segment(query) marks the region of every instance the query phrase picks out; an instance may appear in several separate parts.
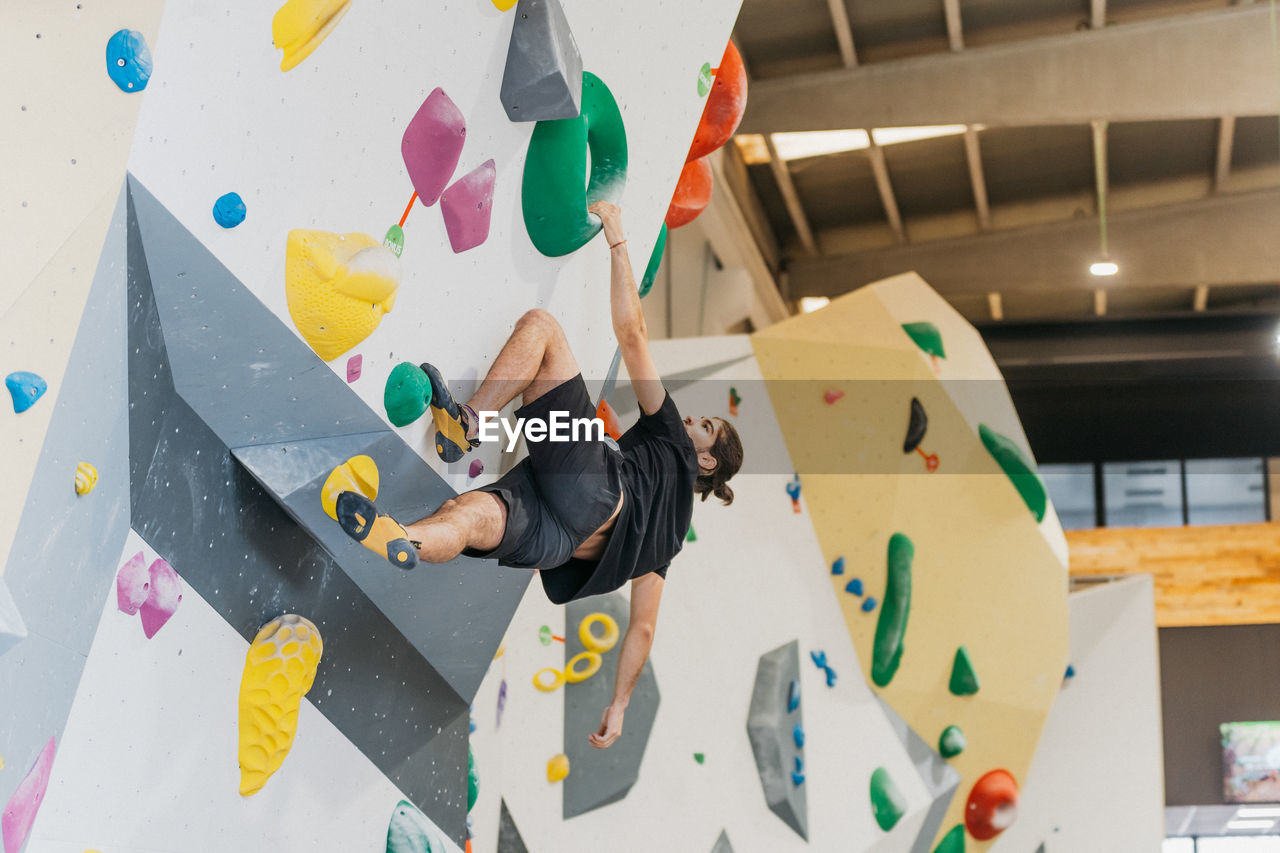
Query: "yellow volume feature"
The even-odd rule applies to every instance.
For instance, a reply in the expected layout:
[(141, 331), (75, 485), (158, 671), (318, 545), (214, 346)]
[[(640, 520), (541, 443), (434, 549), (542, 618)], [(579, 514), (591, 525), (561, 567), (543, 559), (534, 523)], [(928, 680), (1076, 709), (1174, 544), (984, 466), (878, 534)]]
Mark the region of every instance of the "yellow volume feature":
[(282, 764), (292, 745), (296, 732), (301, 699), (311, 688), (323, 650), (323, 644), (317, 628), (310, 620), (295, 614), (285, 614), (266, 624), (258, 633), (248, 651), (239, 693), (239, 762), (241, 770), (240, 794), (246, 796), (256, 793)]
[(325, 39), (349, 9), (351, 0), (289, 0), (276, 12), (272, 22), (272, 37), (274, 45), (282, 50), (281, 71), (287, 71), (295, 67), (308, 57)]
[(375, 331), (383, 316), (393, 310), (400, 279), (400, 261), (392, 251), (367, 234), (354, 232), (343, 235), (321, 231), (294, 229), (287, 238), (285, 267), (287, 303), (293, 323), (306, 342), (325, 361), (331, 361), (356, 346)]
[(333, 470), (322, 487), (321, 497), (323, 509), (330, 518), (337, 522), (336, 501), (339, 494), (344, 491), (356, 492), (371, 500), (376, 500), (379, 489), (379, 474), (375, 461), (367, 455), (359, 455), (351, 458)]

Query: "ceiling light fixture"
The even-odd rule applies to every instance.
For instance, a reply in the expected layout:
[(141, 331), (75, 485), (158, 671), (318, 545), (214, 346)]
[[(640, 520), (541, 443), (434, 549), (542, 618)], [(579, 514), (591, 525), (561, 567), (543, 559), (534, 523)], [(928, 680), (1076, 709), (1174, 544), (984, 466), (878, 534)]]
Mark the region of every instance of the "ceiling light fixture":
[(826, 306), (831, 300), (827, 297), (802, 297), (800, 300), (800, 309), (802, 313), (810, 313)]
[(1118, 265), (1108, 260), (1103, 260), (1092, 263), (1089, 268), (1090, 273), (1095, 276), (1104, 277), (1113, 276), (1118, 273)]
[(1230, 821), (1226, 824), (1226, 828), (1231, 830), (1254, 829), (1261, 829), (1270, 828), (1276, 821), (1264, 819), (1262, 820), (1234, 820)]
[(1280, 807), (1242, 807), (1238, 809), (1233, 819), (1258, 818), (1270, 817), (1271, 818), (1276, 818), (1280, 817)]

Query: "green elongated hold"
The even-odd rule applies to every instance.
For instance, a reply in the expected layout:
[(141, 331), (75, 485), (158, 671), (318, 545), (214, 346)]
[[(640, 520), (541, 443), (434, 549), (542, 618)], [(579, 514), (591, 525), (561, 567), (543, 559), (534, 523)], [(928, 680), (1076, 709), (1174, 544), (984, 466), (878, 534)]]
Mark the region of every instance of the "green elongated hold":
[[(581, 111), (576, 118), (538, 121), (531, 136), (523, 173), (522, 208), (526, 229), (533, 244), (544, 256), (555, 257), (570, 254), (585, 244), (602, 229), (601, 221), (587, 210), (596, 201), (619, 202), (625, 188), (628, 160), (626, 133), (620, 110), (609, 88), (591, 72), (583, 72)], [(590, 179), (584, 183), (590, 149)]]
[(1026, 457), (1018, 446), (1010, 439), (996, 432), (984, 424), (979, 424), (979, 434), (985, 447), (1009, 478), (1038, 523), (1043, 521), (1048, 501), (1046, 487), (1036, 471), (1035, 463)]
[(468, 754), (467, 797), (467, 810), (469, 813), (474, 806), (478, 796), (479, 782), (474, 759), (474, 755), (469, 747)]
[(949, 683), (949, 689), (952, 694), (958, 696), (968, 696), (976, 694), (980, 688), (979, 680), (965, 646), (960, 646), (957, 650)]
[(913, 542), (903, 533), (896, 533), (889, 539), (886, 586), (875, 633), (873, 648), (872, 679), (877, 686), (884, 687), (891, 682), (899, 666), (903, 651), (903, 643), (910, 608), (912, 580), (911, 572), (914, 550)]
[(963, 752), (967, 745), (967, 741), (961, 729), (955, 725), (945, 727), (939, 738), (938, 751), (944, 758), (949, 759)]
[(963, 825), (956, 825), (943, 837), (932, 853), (964, 853), (965, 849), (965, 838)]
[(659, 235), (645, 270), (638, 292), (640, 298), (647, 296), (654, 284), (663, 256), (668, 234), (668, 228), (665, 221), (660, 229)]
[(870, 782), (870, 798), (874, 817), (880, 828), (887, 832), (894, 827), (906, 811), (907, 803), (905, 798), (894, 783), (888, 771), (883, 767), (878, 767), (872, 774)]
[(407, 426), (425, 413), (432, 397), (430, 382), (425, 372), (417, 365), (403, 361), (391, 370), (384, 389), (384, 407), (392, 424), (397, 427)]
[(919, 348), (929, 355), (945, 359), (946, 355), (940, 330), (933, 323), (925, 321), (903, 324), (902, 328)]

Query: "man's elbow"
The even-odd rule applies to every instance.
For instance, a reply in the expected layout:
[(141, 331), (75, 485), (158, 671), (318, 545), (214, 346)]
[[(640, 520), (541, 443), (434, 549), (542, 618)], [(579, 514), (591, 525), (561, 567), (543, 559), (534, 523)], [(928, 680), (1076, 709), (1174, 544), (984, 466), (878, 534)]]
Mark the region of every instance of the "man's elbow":
[(635, 642), (643, 643), (646, 647), (652, 644), (655, 633), (655, 625), (645, 622), (633, 622), (628, 628), (627, 634), (629, 638), (633, 638)]
[(620, 347), (625, 348), (629, 346), (648, 344), (647, 329), (643, 316), (620, 323), (614, 323), (614, 330)]

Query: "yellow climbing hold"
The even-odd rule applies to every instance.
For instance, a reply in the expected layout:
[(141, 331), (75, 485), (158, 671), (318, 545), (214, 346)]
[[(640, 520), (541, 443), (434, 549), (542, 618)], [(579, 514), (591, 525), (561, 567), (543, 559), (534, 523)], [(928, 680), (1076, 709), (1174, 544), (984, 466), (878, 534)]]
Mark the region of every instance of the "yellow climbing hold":
[[(587, 650), (602, 654), (610, 650), (616, 643), (619, 637), (619, 627), (616, 621), (610, 616), (602, 612), (595, 612), (584, 617), (579, 626), (579, 639)], [(591, 627), (597, 623), (601, 624), (604, 632), (602, 637), (596, 637)]]
[(499, 647), (495, 653), (493, 659), (495, 660), (501, 657), (505, 654), (505, 642), (502, 642)]
[[(534, 687), (543, 692), (552, 692), (564, 685), (566, 677), (565, 672), (554, 668), (549, 667), (540, 670), (534, 675), (532, 680)], [(551, 679), (550, 682), (543, 676), (550, 675)]]
[(570, 765), (568, 757), (562, 753), (554, 756), (548, 761), (547, 768), (547, 778), (550, 783), (560, 782), (568, 776), (570, 772)]
[(492, 0), (495, 7), (499, 10), (504, 12), (509, 10), (516, 5), (517, 0)]
[(356, 232), (341, 235), (327, 232), (297, 229), (290, 232), (286, 248), (286, 288), (288, 307), (295, 326), (308, 344), (325, 361), (333, 360), (357, 345), (376, 330), (383, 315), (392, 311), (400, 279), (400, 262), (393, 252), (367, 234)]
[[(592, 676), (599, 670), (602, 664), (601, 654), (591, 651), (587, 651), (574, 656), (568, 663), (564, 672), (565, 680), (569, 683), (577, 683), (583, 681)], [(586, 665), (579, 669), (579, 663)]]
[(344, 491), (356, 492), (371, 500), (376, 500), (379, 489), (379, 474), (376, 464), (372, 458), (366, 455), (358, 455), (347, 460), (332, 471), (322, 487), (321, 498), (323, 509), (330, 518), (337, 521), (336, 510), (336, 501), (339, 494)]
[(272, 22), (272, 39), (275, 46), (283, 50), (280, 70), (287, 71), (295, 67), (310, 55), (325, 39), (349, 9), (351, 0), (288, 0), (276, 13)]
[(248, 651), (239, 693), (239, 762), (241, 770), (240, 794), (246, 796), (256, 793), (281, 765), (290, 750), (296, 732), (300, 701), (312, 685), (323, 650), (323, 644), (316, 626), (306, 618), (293, 614), (285, 614), (266, 624), (258, 633)]
[(5, 765), (4, 761), (2, 756), (0, 756), (0, 770), (3, 770)]
[(77, 466), (75, 477), (75, 490), (77, 494), (82, 496), (87, 494), (92, 491), (96, 484), (98, 479), (98, 473), (96, 469), (92, 464), (85, 462), (80, 462)]

